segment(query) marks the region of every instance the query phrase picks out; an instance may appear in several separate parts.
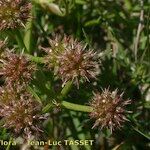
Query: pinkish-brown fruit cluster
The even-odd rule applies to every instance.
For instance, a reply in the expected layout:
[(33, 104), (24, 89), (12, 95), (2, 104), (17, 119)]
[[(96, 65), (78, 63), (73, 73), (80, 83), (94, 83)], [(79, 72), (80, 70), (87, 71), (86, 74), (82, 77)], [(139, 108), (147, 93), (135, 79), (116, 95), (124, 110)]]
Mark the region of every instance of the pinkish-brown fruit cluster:
[(0, 30), (11, 29), (13, 29), (19, 27), (24, 26), (25, 21), (26, 22), (30, 15), (29, 16), (31, 8), (31, 3), (28, 2), (28, 0), (0, 0)]
[(5, 79), (5, 81), (7, 85), (11, 85), (14, 86), (28, 83), (31, 79), (32, 78), (32, 74), (35, 70), (35, 65), (32, 64), (26, 57), (22, 55), (18, 55), (13, 53), (7, 52), (5, 52), (3, 56), (5, 57), (2, 60), (2, 67), (0, 69), (0, 73)]
[(14, 92), (12, 88), (7, 86), (0, 89), (0, 100), (1, 98), (0, 105), (0, 117), (2, 117), (4, 122), (4, 127), (10, 129), (14, 130), (15, 133), (20, 135), (23, 134), (24, 138), (29, 138), (36, 133), (36, 135), (43, 130), (40, 129), (40, 121), (42, 118), (41, 114), (40, 116), (40, 112), (41, 106), (33, 99), (32, 95), (24, 91), (25, 92), (18, 93)]
[(72, 81), (79, 87), (79, 81), (89, 81), (89, 79), (92, 78), (94, 78), (95, 80), (99, 70), (99, 66), (98, 63), (96, 59), (96, 53), (92, 50), (86, 50), (86, 46), (71, 37), (64, 36), (64, 37), (61, 41), (60, 38), (56, 37), (56, 39), (52, 41), (50, 41), (52, 47), (48, 52), (48, 48), (47, 50), (48, 56), (45, 56), (48, 58), (47, 64), (51, 64), (48, 66), (56, 66), (57, 68), (57, 72), (58, 76), (62, 79), (64, 85), (67, 81), (71, 80)]
[(118, 128), (122, 127), (122, 123), (123, 123), (128, 120), (127, 119), (125, 116), (126, 113), (130, 111), (126, 111), (125, 106), (131, 103), (131, 100), (126, 100), (124, 101), (122, 97), (123, 96), (123, 92), (121, 95), (117, 94), (117, 90), (110, 92), (109, 89), (105, 89), (101, 94), (99, 93), (94, 94), (94, 96), (91, 102), (90, 101), (90, 105), (93, 109), (94, 110), (90, 113), (90, 117), (93, 119), (96, 119), (95, 123), (93, 127), (94, 128), (98, 126), (100, 126), (101, 129), (106, 128), (110, 129), (111, 132), (117, 128)]

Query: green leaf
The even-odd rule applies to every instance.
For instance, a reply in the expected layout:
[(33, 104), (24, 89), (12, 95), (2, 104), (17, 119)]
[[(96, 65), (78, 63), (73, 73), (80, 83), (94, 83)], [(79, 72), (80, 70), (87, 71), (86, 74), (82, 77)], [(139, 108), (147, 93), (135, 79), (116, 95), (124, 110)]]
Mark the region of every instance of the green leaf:
[(27, 50), (23, 40), (23, 37), (20, 31), (21, 30), (15, 29), (17, 30), (13, 30), (9, 31), (12, 32), (12, 35), (13, 33), (15, 37), (17, 42), (21, 52), (24, 48), (25, 52)]
[(100, 18), (96, 19), (94, 19), (86, 22), (84, 25), (85, 27), (92, 26), (99, 24), (100, 20)]
[(51, 102), (50, 104), (48, 104), (42, 109), (42, 113), (45, 113), (50, 112), (51, 109), (52, 111), (53, 105)]
[(72, 82), (70, 81), (68, 81), (63, 88), (61, 92), (61, 96), (64, 97), (66, 97), (70, 90), (71, 90), (72, 86)]
[(30, 19), (26, 26), (25, 31), (24, 39), (24, 43), (28, 52), (31, 53), (32, 49), (33, 51), (34, 44), (34, 42), (35, 44), (34, 39), (32, 35), (33, 23), (32, 19)]
[(31, 93), (40, 104), (42, 104), (41, 99), (40, 98), (30, 86), (28, 86), (29, 93), (30, 91)]
[(141, 132), (140, 130), (135, 127), (133, 127), (134, 130), (149, 140), (150, 140), (150, 136), (145, 134), (146, 133)]

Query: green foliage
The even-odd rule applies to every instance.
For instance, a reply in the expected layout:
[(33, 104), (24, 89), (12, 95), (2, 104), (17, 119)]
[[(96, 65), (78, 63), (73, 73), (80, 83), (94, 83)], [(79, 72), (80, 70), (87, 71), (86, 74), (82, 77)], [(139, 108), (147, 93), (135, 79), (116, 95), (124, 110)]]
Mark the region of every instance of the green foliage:
[[(15, 48), (16, 52), (19, 53), (23, 51), (38, 67), (33, 79), (28, 89), (35, 99), (43, 105), (43, 108), (41, 114), (48, 114), (48, 119), (43, 121), (44, 127), (44, 134), (42, 133), (42, 140), (75, 140), (94, 139), (94, 145), (81, 146), (75, 145), (61, 147), (65, 149), (78, 150), (82, 149), (85, 150), (108, 149), (119, 150), (147, 150), (150, 146), (150, 119), (149, 115), (150, 103), (150, 0), (145, 0), (87, 0), (32, 0), (32, 16), (28, 21), (24, 29), (1, 31), (0, 38), (4, 40), (7, 37), (8, 48)], [(44, 64), (43, 65), (45, 53), (43, 49), (50, 46), (48, 41), (57, 34), (61, 34), (72, 35), (74, 38), (85, 42), (89, 48), (95, 49), (100, 57), (100, 73), (96, 81), (92, 80), (90, 82), (80, 83), (79, 89), (69, 81), (63, 88), (62, 85), (62, 81), (56, 76), (52, 70), (48, 70)], [(90, 110), (89, 106), (81, 106), (88, 104), (94, 92), (110, 87), (111, 91), (117, 88), (120, 91), (124, 91), (124, 99), (131, 98), (133, 103), (128, 108), (133, 112), (126, 117), (131, 121), (126, 123), (121, 130), (114, 131), (112, 134), (107, 129), (105, 130), (91, 129), (94, 121), (89, 119), (88, 113)], [(10, 131), (5, 129), (1, 124), (0, 137), (1, 140), (9, 140), (12, 135)], [(142, 21), (140, 18), (142, 11), (144, 12)], [(3, 79), (0, 80), (1, 86), (3, 85)], [(55, 150), (56, 146), (50, 147)], [(15, 149), (12, 145), (12, 148), (4, 148), (11, 149)], [(143, 1), (143, 5), (139, 2)]]

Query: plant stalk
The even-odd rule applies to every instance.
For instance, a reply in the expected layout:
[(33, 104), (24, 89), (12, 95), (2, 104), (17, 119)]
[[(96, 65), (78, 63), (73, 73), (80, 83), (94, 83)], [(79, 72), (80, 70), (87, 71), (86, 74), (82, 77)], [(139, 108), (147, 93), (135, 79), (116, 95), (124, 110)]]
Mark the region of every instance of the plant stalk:
[(64, 106), (64, 108), (76, 111), (87, 112), (92, 112), (93, 108), (92, 110), (92, 107), (83, 105), (76, 104), (65, 101), (62, 101), (61, 104), (63, 108)]

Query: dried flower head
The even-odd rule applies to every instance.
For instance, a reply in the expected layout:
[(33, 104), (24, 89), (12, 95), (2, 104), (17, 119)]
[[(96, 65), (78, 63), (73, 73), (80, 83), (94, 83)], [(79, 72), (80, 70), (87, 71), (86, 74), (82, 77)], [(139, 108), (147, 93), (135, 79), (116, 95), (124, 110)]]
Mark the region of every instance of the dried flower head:
[(32, 64), (25, 56), (21, 55), (13, 54), (15, 53), (6, 52), (3, 59), (1, 60), (2, 62), (2, 67), (0, 69), (0, 74), (4, 76), (6, 83), (10, 85), (18, 85), (22, 84), (22, 85), (27, 83), (31, 80), (32, 76), (32, 74), (35, 70), (35, 65)]
[(96, 119), (96, 121), (93, 127), (94, 128), (98, 126), (100, 126), (101, 130), (102, 128), (106, 128), (110, 129), (111, 133), (115, 128), (119, 128), (122, 127), (122, 123), (126, 121), (127, 119), (124, 114), (130, 112), (125, 110), (125, 106), (131, 103), (131, 100), (126, 100), (124, 101), (122, 97), (123, 96), (123, 92), (121, 95), (117, 94), (117, 88), (115, 91), (111, 92), (110, 93), (109, 89), (104, 89), (102, 93), (101, 94), (99, 93), (94, 94), (94, 96), (91, 102), (90, 101), (90, 105), (93, 109), (94, 110), (90, 113), (90, 117)]
[(28, 14), (30, 14), (31, 4), (27, 1), (29, 0), (0, 0), (0, 30), (8, 29), (12, 29), (22, 26), (24, 26), (25, 21), (26, 22), (30, 15)]
[(39, 121), (40, 121), (42, 117), (40, 114), (40, 105), (33, 99), (32, 95), (26, 92), (22, 93), (16, 93), (8, 89), (8, 87), (3, 88), (0, 89), (0, 100), (1, 98), (0, 105), (0, 116), (3, 118), (4, 122), (4, 127), (9, 129), (13, 129), (15, 133), (21, 135), (22, 133), (25, 138), (30, 138), (33, 134), (33, 132), (40, 133), (38, 132), (42, 132), (42, 131), (39, 126)]
[(63, 39), (56, 37), (56, 39), (52, 41), (50, 41), (52, 47), (49, 51), (47, 58), (50, 68), (51, 66), (55, 66), (57, 67), (56, 71), (57, 70), (56, 74), (62, 79), (63, 83), (63, 86), (67, 81), (72, 80), (79, 88), (79, 82), (80, 80), (89, 81), (90, 78), (96, 78), (96, 74), (97, 75), (99, 70), (98, 63), (96, 60), (96, 53), (92, 50), (86, 50), (86, 45), (84, 45), (71, 37), (64, 36), (64, 38)]

